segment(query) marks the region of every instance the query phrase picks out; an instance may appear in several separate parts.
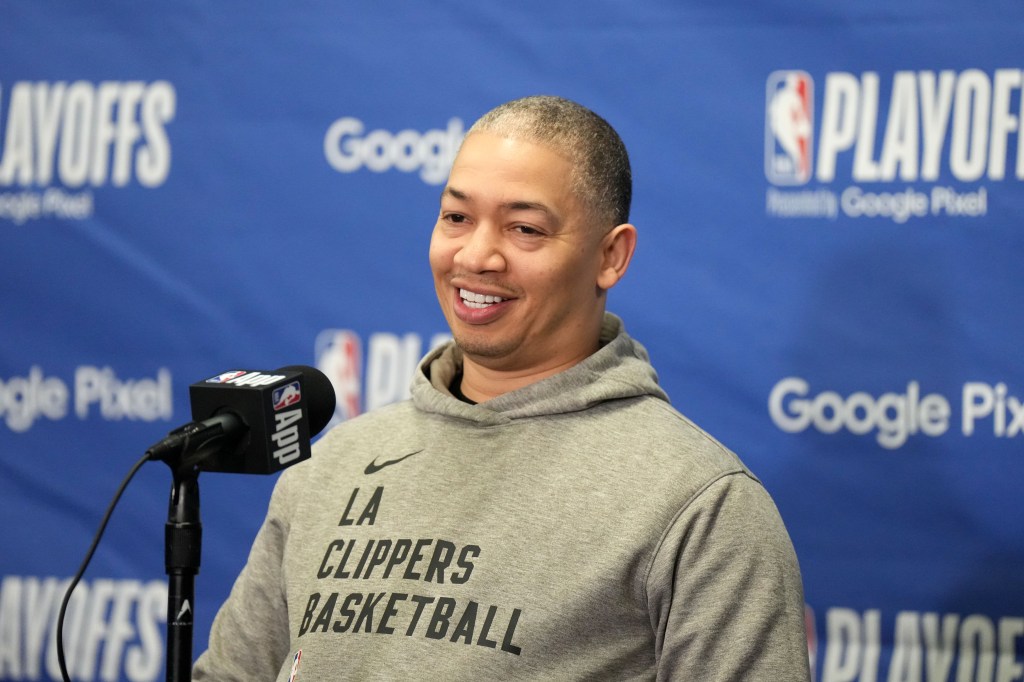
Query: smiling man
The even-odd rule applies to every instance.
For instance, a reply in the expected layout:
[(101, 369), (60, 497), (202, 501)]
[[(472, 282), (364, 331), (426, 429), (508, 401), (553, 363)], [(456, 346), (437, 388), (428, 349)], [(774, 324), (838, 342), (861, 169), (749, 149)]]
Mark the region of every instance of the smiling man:
[(195, 680), (385, 680), (431, 678), (447, 680), (809, 680), (800, 573), (788, 535), (767, 492), (736, 456), (672, 408), (641, 345), (627, 335), (620, 320), (605, 311), (608, 292), (625, 274), (636, 246), (637, 229), (628, 222), (632, 182), (626, 150), (612, 127), (590, 110), (561, 98), (542, 96), (515, 100), (490, 111), (471, 128), (451, 169), (431, 241), (430, 260), (437, 296), (455, 340), (425, 357), (413, 381), (412, 400), (371, 412), (335, 428), (316, 445), (313, 458), (282, 474), (248, 562), (214, 624), (209, 649), (196, 664)]

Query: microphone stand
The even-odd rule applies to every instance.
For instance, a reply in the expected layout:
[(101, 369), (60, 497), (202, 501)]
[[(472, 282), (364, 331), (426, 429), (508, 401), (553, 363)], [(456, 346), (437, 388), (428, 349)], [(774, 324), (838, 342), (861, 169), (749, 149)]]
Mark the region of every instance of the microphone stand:
[(199, 510), (200, 505), (197, 469), (189, 471), (175, 471), (170, 497), (168, 519), (165, 528), (165, 567), (168, 577), (166, 682), (191, 682), (193, 631), (193, 617), (195, 606), (194, 581), (200, 565), (202, 529)]
[(195, 605), (194, 582), (200, 566), (202, 533), (198, 479), (200, 462), (234, 445), (232, 434), (238, 434), (241, 421), (233, 413), (225, 413), (201, 422), (193, 422), (177, 429), (147, 451), (149, 458), (163, 461), (170, 467), (173, 476), (165, 534), (165, 569), (168, 576), (166, 682), (191, 682), (193, 632)]

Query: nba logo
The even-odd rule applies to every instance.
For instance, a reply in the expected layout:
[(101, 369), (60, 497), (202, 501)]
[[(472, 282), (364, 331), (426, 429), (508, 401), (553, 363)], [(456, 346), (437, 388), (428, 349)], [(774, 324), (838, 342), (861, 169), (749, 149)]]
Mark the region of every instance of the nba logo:
[(298, 672), (299, 666), (301, 659), (302, 649), (297, 650), (293, 659), (293, 663), (288, 680), (288, 682), (297, 682), (298, 678)]
[(336, 395), (336, 412), (328, 426), (353, 418), (361, 413), (361, 402), (362, 346), (360, 338), (355, 332), (348, 330), (331, 329), (321, 332), (317, 337), (315, 350), (317, 367), (330, 379)]
[(295, 381), (285, 386), (275, 389), (272, 394), (273, 410), (277, 411), (293, 405), (301, 401), (301, 390), (299, 382)]
[(811, 174), (812, 137), (813, 123), (813, 81), (809, 74), (803, 71), (788, 70), (772, 72), (767, 80), (766, 113), (766, 146), (765, 169), (767, 179), (775, 185), (800, 185), (809, 181)]
[(205, 383), (225, 383), (242, 375), (246, 374), (246, 371), (229, 371), (212, 378), (207, 379)]

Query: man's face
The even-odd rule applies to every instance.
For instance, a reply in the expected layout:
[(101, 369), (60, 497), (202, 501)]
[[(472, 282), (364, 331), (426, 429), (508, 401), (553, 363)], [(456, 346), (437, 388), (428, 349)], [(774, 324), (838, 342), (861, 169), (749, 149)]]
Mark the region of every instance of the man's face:
[(571, 167), (569, 161), (545, 146), (478, 131), (466, 139), (455, 161), (441, 200), (440, 213), (431, 239), (430, 259), (437, 295), (454, 337), (469, 360), (492, 369), (527, 373), (564, 368), (596, 351), (604, 300), (596, 283), (601, 262), (601, 234), (591, 225), (586, 211), (571, 190)]

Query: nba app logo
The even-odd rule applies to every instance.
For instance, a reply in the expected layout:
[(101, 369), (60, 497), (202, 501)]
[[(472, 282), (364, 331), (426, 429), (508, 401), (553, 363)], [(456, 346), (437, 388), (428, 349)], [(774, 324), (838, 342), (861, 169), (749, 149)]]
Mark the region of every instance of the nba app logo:
[(273, 409), (276, 411), (289, 407), (301, 401), (301, 390), (299, 382), (296, 381), (273, 391), (272, 396)]
[(772, 72), (767, 80), (766, 113), (766, 148), (765, 169), (767, 180), (776, 185), (800, 185), (809, 181), (811, 174), (813, 123), (813, 79), (804, 71), (789, 70)]

